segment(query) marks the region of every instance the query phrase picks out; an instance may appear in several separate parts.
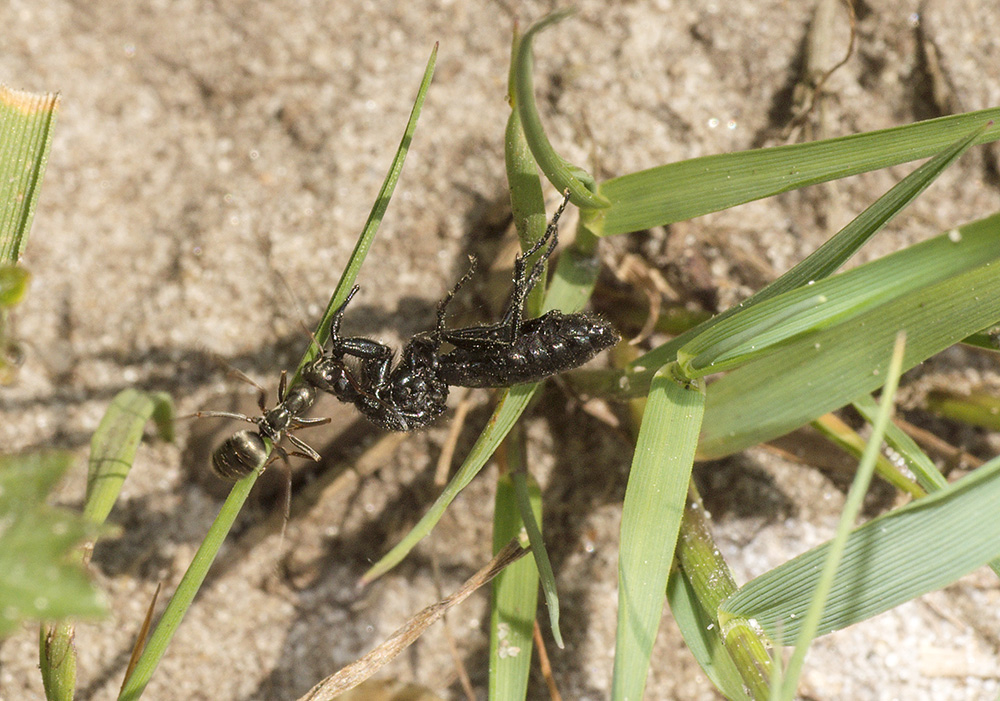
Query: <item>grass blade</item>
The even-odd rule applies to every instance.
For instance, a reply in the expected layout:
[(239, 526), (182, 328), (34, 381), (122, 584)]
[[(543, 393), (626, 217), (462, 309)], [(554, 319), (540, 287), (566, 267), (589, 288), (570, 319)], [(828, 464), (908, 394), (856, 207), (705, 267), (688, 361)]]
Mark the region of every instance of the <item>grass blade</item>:
[[(813, 285), (807, 291), (834, 299), (833, 294), (854, 295), (863, 302), (831, 326), (800, 335), (770, 353), (730, 372), (709, 388), (700, 455), (707, 458), (729, 454), (783, 434), (876, 389), (884, 382), (886, 361), (898, 330), (907, 330), (908, 338), (904, 367), (909, 368), (1000, 318), (1000, 279), (995, 269), (1000, 253), (1000, 215), (996, 215)], [(892, 295), (881, 298), (871, 293), (875, 290), (892, 290)], [(759, 418), (753, 422), (745, 421), (748, 413)]]
[(623, 506), (619, 568), (618, 624), (612, 692), (612, 699), (642, 699), (653, 646), (666, 595), (667, 582), (684, 508), (704, 406), (704, 387), (699, 381), (688, 382), (675, 375), (676, 366), (666, 366), (656, 373), (643, 416)]
[(555, 152), (544, 131), (534, 98), (532, 42), (537, 33), (571, 14), (571, 9), (553, 13), (531, 26), (516, 45), (516, 54), (512, 66), (512, 73), (515, 97), (515, 105), (524, 128), (524, 132), (534, 158), (548, 179), (561, 191), (568, 189), (572, 192), (571, 202), (582, 208), (597, 209), (607, 207), (608, 203), (602, 196), (593, 194), (594, 178), (581, 168), (571, 165)]
[[(850, 534), (832, 586), (832, 593), (818, 625), (817, 633), (821, 635), (867, 619), (925, 593), (944, 587), (1000, 555), (1000, 519), (983, 517), (994, 513), (1000, 496), (1000, 458), (995, 458), (959, 481), (924, 498), (864, 524)], [(752, 580), (720, 608), (720, 619), (754, 618), (776, 643), (794, 644), (802, 632), (802, 624), (830, 546), (826, 543)]]
[(817, 183), (833, 180), (934, 155), (952, 143), (991, 122), (975, 139), (975, 143), (986, 143), (1000, 138), (1000, 107), (881, 130), (814, 142), (702, 157), (665, 165), (612, 179), (601, 184), (598, 192), (612, 204), (604, 212), (602, 235), (622, 234), (681, 221)]
[[(493, 699), (524, 699), (526, 694), (533, 645), (532, 634), (537, 609), (539, 576), (537, 567), (531, 559), (523, 558), (499, 574), (493, 583), (491, 600), (489, 686), (489, 697)], [(536, 522), (540, 522), (542, 509), (541, 494), (537, 484), (523, 475), (503, 477), (498, 481), (494, 515), (494, 553), (498, 552), (507, 542), (520, 536), (524, 521), (519, 515), (518, 503), (525, 500)], [(521, 482), (521, 486), (515, 486), (514, 478)]]
[(788, 701), (794, 699), (806, 654), (815, 636), (832, 588), (852, 528), (861, 512), (865, 496), (871, 483), (885, 430), (890, 421), (895, 395), (902, 370), (905, 344), (905, 333), (901, 332), (897, 337), (878, 414), (872, 428), (872, 432), (847, 496), (835, 536), (830, 543), (822, 569), (791, 658), (782, 679), (782, 697)]

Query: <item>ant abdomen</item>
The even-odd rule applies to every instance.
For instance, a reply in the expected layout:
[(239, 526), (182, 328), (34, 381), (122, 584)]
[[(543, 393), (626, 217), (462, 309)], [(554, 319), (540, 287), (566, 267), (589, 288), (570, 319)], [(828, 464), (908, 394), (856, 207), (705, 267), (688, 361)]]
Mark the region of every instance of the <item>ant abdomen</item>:
[(221, 444), (214, 452), (212, 458), (212, 465), (214, 473), (221, 478), (232, 481), (242, 479), (259, 467), (268, 459), (268, 453), (264, 442), (259, 433), (251, 430), (240, 430)]

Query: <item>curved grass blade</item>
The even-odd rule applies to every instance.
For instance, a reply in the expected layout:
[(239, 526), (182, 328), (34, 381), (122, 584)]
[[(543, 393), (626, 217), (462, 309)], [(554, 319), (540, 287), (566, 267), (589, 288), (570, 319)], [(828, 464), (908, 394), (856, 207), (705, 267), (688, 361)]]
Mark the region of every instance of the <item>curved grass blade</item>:
[(16, 263), (26, 244), (48, 157), (59, 100), (58, 96), (52, 93), (36, 94), (14, 90), (0, 84), (0, 263)]
[(791, 190), (931, 156), (985, 124), (990, 123), (975, 139), (975, 143), (987, 143), (1000, 138), (1000, 107), (821, 141), (701, 157), (665, 165), (604, 181), (597, 191), (612, 204), (603, 212), (602, 236), (633, 232), (685, 220)]
[[(821, 635), (867, 619), (921, 595), (946, 586), (1000, 555), (1000, 519), (983, 517), (995, 513), (1000, 494), (1000, 458), (995, 458), (959, 481), (920, 500), (868, 522), (851, 533), (833, 583), (832, 593), (816, 630)], [(802, 632), (802, 623), (831, 544), (824, 544), (752, 580), (720, 608), (720, 619), (753, 618), (779, 644), (795, 644)]]
[[(726, 455), (783, 434), (878, 388), (884, 381), (886, 360), (897, 332), (904, 329), (909, 334), (904, 365), (907, 369), (1000, 318), (1000, 276), (995, 271), (1000, 258), (1000, 215), (996, 215), (816, 284), (809, 290), (821, 294), (831, 290), (858, 295), (866, 302), (835, 325), (802, 335), (727, 374), (709, 388), (700, 454), (704, 459)], [(878, 300), (865, 289), (893, 290), (893, 296)]]
[[(236, 483), (198, 550), (144, 650), (134, 671), (123, 686), (118, 698), (122, 701), (138, 699), (141, 695), (204, 579), (223, 542), (261, 471), (263, 463), (246, 477)], [(364, 229), (318, 328), (314, 333), (319, 343), (323, 343), (329, 336), (329, 324), (332, 313), (344, 300), (355, 279), (383, 215), (400, 174), (433, 73), (437, 49), (435, 45), (423, 76), (415, 103), (396, 154)], [(311, 343), (288, 387), (293, 386), (299, 379), (301, 370), (320, 351)]]
[(660, 368), (654, 377), (638, 437), (623, 506), (619, 566), (617, 627), (612, 699), (641, 699), (643, 694), (653, 647), (666, 595), (667, 583), (683, 512), (704, 408), (704, 385), (698, 380), (690, 382), (676, 374), (676, 365)]
[(547, 178), (561, 191), (571, 190), (571, 202), (581, 208), (598, 209), (609, 206), (607, 200), (594, 192), (594, 178), (582, 169), (567, 162), (555, 152), (544, 131), (534, 98), (532, 42), (537, 33), (572, 14), (572, 10), (563, 10), (549, 15), (529, 28), (517, 44), (516, 56), (512, 66), (513, 81), (515, 89), (515, 107), (518, 111), (531, 152)]

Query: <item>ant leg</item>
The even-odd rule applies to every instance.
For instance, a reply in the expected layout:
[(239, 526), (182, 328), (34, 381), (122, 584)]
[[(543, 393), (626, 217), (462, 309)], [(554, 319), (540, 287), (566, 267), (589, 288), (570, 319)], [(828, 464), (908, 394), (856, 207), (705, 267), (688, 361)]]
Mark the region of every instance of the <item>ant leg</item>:
[(332, 419), (328, 417), (305, 418), (297, 417), (293, 417), (291, 421), (292, 427), (296, 429), (321, 425), (331, 423)]
[(435, 330), (435, 334), (439, 335), (444, 331), (445, 325), (444, 321), (447, 307), (460, 289), (470, 279), (476, 270), (477, 260), (474, 256), (469, 256), (470, 264), (470, 268), (439, 303), (437, 307), (437, 322)]
[(334, 313), (331, 318), (330, 335), (332, 339), (337, 339), (345, 311), (347, 306), (360, 288), (358, 285), (354, 285), (343, 302)]
[(256, 419), (243, 414), (231, 412), (219, 411), (200, 411), (193, 414), (194, 417), (199, 418), (229, 418), (241, 420), (256, 424), (260, 422)]
[[(287, 372), (282, 369), (277, 392), (278, 403), (280, 404), (284, 402), (286, 397), (287, 381)], [(262, 404), (261, 408), (262, 412), (266, 409)]]
[(286, 434), (286, 439), (302, 452), (293, 452), (292, 455), (308, 458), (314, 461), (319, 462), (321, 458), (317, 451), (300, 439), (290, 434)]

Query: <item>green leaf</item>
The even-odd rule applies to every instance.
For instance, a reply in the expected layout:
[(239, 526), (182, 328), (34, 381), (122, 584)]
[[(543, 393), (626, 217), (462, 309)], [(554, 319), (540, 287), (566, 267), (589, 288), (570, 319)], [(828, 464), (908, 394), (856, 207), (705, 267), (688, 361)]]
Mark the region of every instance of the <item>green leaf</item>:
[(709, 387), (700, 454), (704, 459), (729, 454), (783, 434), (876, 389), (884, 382), (887, 361), (898, 330), (908, 332), (904, 368), (909, 368), (1000, 318), (1000, 275), (996, 274), (1000, 253), (1000, 215), (996, 215), (805, 288), (787, 293), (758, 306), (779, 305), (804, 294), (825, 296), (841, 313), (803, 326), (803, 332), (763, 356), (737, 368)]
[(91, 583), (77, 557), (69, 557), (86, 539), (95, 535), (96, 529), (77, 514), (47, 506), (44, 500), (71, 463), (71, 456), (65, 453), (51, 452), (0, 458), (0, 603), (0, 636), (7, 636), (25, 619), (55, 620), (71, 616), (100, 616), (106, 612), (103, 598)]
[(17, 263), (26, 243), (47, 161), (59, 98), (53, 94), (35, 94), (13, 90), (0, 85), (0, 263)]
[(619, 561), (618, 614), (612, 699), (642, 699), (657, 628), (661, 619), (668, 579), (686, 499), (705, 399), (703, 386), (699, 381), (689, 382), (676, 375), (676, 366), (670, 365), (656, 373), (644, 411), (623, 506)]
[[(946, 586), (1000, 555), (1000, 519), (992, 517), (1000, 500), (1000, 458), (995, 458), (954, 484), (861, 526), (850, 534), (832, 588), (832, 593), (818, 625), (820, 635), (863, 621), (923, 594)], [(754, 619), (776, 643), (795, 644), (830, 546), (828, 542), (752, 580), (720, 608), (720, 620), (729, 623), (733, 618)]]
[(975, 143), (987, 143), (1000, 138), (1000, 107), (886, 129), (814, 142), (702, 157), (665, 165), (615, 178), (602, 183), (597, 191), (611, 203), (603, 212), (602, 235), (613, 235), (632, 232), (685, 220), (791, 190), (931, 156), (939, 152), (953, 142), (987, 125), (975, 139)]

